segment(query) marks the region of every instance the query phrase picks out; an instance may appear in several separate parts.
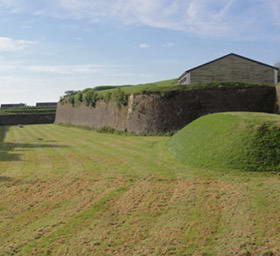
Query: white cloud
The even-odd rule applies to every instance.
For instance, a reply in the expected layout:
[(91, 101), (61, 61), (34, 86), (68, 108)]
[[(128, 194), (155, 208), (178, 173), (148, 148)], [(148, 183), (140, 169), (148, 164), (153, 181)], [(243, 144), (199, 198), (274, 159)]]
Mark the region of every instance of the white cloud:
[(0, 7), (12, 8), (21, 10), (34, 14), (32, 15), (49, 16), (65, 19), (85, 19), (94, 22), (120, 22), (131, 25), (141, 25), (182, 31), (200, 35), (237, 37), (242, 38), (253, 35), (260, 35), (264, 30), (267, 34), (267, 25), (276, 24), (280, 24), (280, 0), (252, 0), (248, 1), (234, 0), (135, 0), (62, 0), (32, 1), (32, 4), (26, 0), (0, 0)]
[(140, 43), (138, 47), (141, 48), (151, 48), (151, 46), (149, 44), (145, 43), (141, 43), (141, 45)]
[[(30, 104), (41, 101), (54, 101), (58, 100), (59, 96), (63, 94), (69, 84), (73, 83), (72, 78), (67, 80), (66, 78), (59, 80), (51, 77), (48, 79), (43, 79), (25, 76), (25, 75), (19, 76), (11, 75), (9, 76), (0, 76), (1, 91), (0, 100), (1, 103), (17, 103), (22, 102)], [(49, 87), (54, 84), (54, 85), (50, 91)], [(39, 93), (43, 91), (45, 93)]]
[(20, 40), (18, 40), (6, 37), (0, 37), (0, 52), (15, 51), (22, 50), (37, 43), (36, 41)]
[(200, 34), (223, 34), (227, 32), (229, 27), (225, 18), (235, 0), (177, 0), (97, 0), (93, 1), (89, 0), (56, 0), (57, 7), (62, 11), (62, 16), (81, 19), (85, 18), (94, 21), (99, 21), (103, 19), (117, 19), (126, 24), (140, 24), (154, 27), (171, 29), (185, 31)]
[(21, 10), (22, 0), (0, 0), (0, 12), (4, 12), (15, 13), (19, 12)]
[(55, 66), (56, 65), (52, 66), (30, 66), (29, 65), (28, 70), (38, 72), (56, 73), (59, 74), (81, 74), (94, 73), (98, 72), (98, 69), (102, 67), (103, 66), (93, 65), (61, 65)]
[(122, 70), (128, 70), (133, 66), (125, 65), (109, 65), (91, 64), (69, 65), (31, 65), (27, 62), (21, 61), (16, 61), (18, 62), (0, 60), (0, 73), (6, 74), (8, 73), (12, 74), (15, 73), (28, 74), (37, 75), (35, 74), (42, 75), (39, 73), (52, 73), (55, 75), (70, 75), (72, 74), (77, 76), (80, 75), (89, 75), (97, 73), (100, 75), (105, 74), (103, 75), (123, 73), (125, 72)]
[(45, 2), (34, 2), (31, 4), (24, 0), (0, 0), (0, 8), (1, 4), (7, 8), (15, 9), (31, 13), (37, 16), (51, 16), (56, 18), (73, 19), (86, 19), (93, 22), (114, 21), (119, 21), (125, 24), (133, 24), (140, 25), (191, 32), (200, 34), (221, 33), (227, 31), (227, 25), (224, 19), (231, 6), (236, 0), (172, 0), (94, 0), (49, 0)]
[(8, 72), (13, 71), (17, 68), (16, 67), (15, 65), (8, 64), (4, 65), (6, 64), (0, 64), (0, 72)]

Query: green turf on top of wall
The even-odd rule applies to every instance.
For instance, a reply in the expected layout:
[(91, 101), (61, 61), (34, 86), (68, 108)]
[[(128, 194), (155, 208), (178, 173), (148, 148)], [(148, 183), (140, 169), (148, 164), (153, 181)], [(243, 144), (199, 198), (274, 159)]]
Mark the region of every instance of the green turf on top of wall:
[(280, 116), (272, 114), (241, 112), (229, 112), (225, 113), (211, 114), (202, 117), (192, 122), (173, 136), (168, 143), (169, 149), (176, 157), (187, 164), (197, 167), (207, 168), (230, 169), (235, 169), (253, 171), (280, 171)]

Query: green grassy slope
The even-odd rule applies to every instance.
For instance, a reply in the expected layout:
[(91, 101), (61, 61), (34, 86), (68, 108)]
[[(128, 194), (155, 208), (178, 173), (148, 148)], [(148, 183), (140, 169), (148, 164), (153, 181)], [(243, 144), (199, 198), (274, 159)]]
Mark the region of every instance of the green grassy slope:
[(121, 86), (113, 89), (107, 90), (102, 90), (99, 92), (101, 96), (102, 95), (105, 94), (109, 92), (113, 93), (115, 91), (119, 88), (127, 94), (130, 94), (135, 93), (133, 94), (141, 93), (144, 91), (157, 91), (170, 89), (173, 87), (177, 86), (177, 79), (172, 79), (170, 80), (166, 80), (157, 82), (142, 84), (140, 84), (132, 86)]
[[(261, 84), (250, 83), (234, 82), (221, 82), (199, 83), (195, 83), (187, 85), (179, 85), (177, 79), (171, 79), (157, 82), (142, 84), (135, 85), (111, 86), (99, 86), (95, 88), (88, 88), (82, 91), (78, 91), (71, 95), (61, 97), (60, 102), (63, 103), (70, 103), (73, 105), (78, 105), (82, 102), (89, 106), (95, 106), (96, 101), (101, 99), (107, 101), (114, 97), (117, 102), (120, 100), (121, 105), (125, 105), (127, 102), (127, 96), (131, 94), (139, 94), (160, 93), (163, 95), (170, 92), (175, 91), (180, 91), (197, 89), (214, 88), (229, 87), (233, 87), (264, 86)], [(271, 85), (264, 85), (267, 86), (273, 86)]]
[(112, 93), (118, 90), (119, 87), (125, 94), (136, 94), (154, 92), (160, 92), (178, 90), (188, 90), (202, 88), (213, 88), (226, 87), (231, 86), (229, 87), (244, 86), (263, 86), (260, 84), (251, 83), (233, 82), (219, 82), (199, 83), (195, 83), (187, 85), (182, 85), (178, 84), (178, 80), (176, 79), (169, 79), (171, 80), (166, 80), (150, 83), (134, 85), (135, 86), (121, 86), (113, 89), (107, 90), (103, 90), (99, 91), (100, 96), (110, 92)]
[(158, 256), (167, 255), (213, 255), (217, 256), (236, 255), (280, 255), (280, 249), (280, 197), (279, 176), (268, 173), (224, 172), (191, 168), (180, 162), (167, 151), (165, 145), (169, 138), (153, 137), (106, 135), (87, 130), (51, 125), (30, 125), (22, 128), (15, 126), (9, 128), (4, 141), (0, 145), (0, 256), (16, 255), (37, 256), (53, 255), (90, 256), (119, 255), (123, 256), (140, 255)]
[(229, 112), (227, 113), (211, 114), (200, 118), (196, 120), (177, 133), (169, 142), (169, 148), (178, 158), (185, 162), (195, 166), (204, 167), (227, 168), (234, 169), (258, 171), (280, 171), (280, 119), (279, 115), (259, 113), (239, 112)]

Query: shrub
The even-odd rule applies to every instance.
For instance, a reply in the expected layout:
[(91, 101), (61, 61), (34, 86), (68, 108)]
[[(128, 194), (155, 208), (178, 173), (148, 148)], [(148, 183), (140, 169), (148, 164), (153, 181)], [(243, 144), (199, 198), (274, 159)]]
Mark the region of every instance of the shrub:
[(107, 90), (114, 89), (120, 86), (98, 86), (93, 89), (97, 91), (102, 91)]
[(64, 104), (66, 103), (66, 97), (65, 96), (61, 96), (59, 100), (59, 103)]
[[(113, 97), (119, 107), (124, 106), (128, 104), (128, 95), (133, 94), (135, 95), (140, 94), (145, 94), (149, 95), (151, 94), (158, 93), (162, 97), (168, 98), (173, 96), (182, 91), (190, 90), (230, 87), (242, 87), (257, 86), (261, 86), (261, 84), (248, 83), (234, 82), (221, 82), (199, 83), (194, 83), (187, 85), (179, 85), (177, 79), (170, 80), (162, 81), (157, 82), (144, 84), (140, 84), (135, 86), (128, 85), (118, 86), (98, 86), (94, 88), (88, 88), (82, 91), (67, 91), (60, 101), (62, 103), (70, 103), (73, 105), (78, 105), (82, 102), (89, 106), (95, 107), (97, 101), (103, 99), (107, 104)], [(76, 100), (73, 104), (73, 101), (72, 95), (76, 95)], [(82, 99), (81, 98), (81, 93), (83, 94)]]
[(72, 104), (73, 107), (75, 104), (75, 102), (74, 95), (71, 95), (66, 98), (66, 103), (68, 103)]
[(96, 105), (96, 103), (99, 98), (97, 93), (92, 89), (91, 90), (87, 90), (83, 95), (83, 102), (87, 105), (85, 106), (95, 107)]
[(75, 94), (74, 97), (74, 104), (75, 106), (79, 106), (83, 101), (83, 96), (82, 92), (79, 92)]
[(118, 88), (116, 92), (114, 93), (114, 97), (116, 101), (116, 103), (119, 107), (124, 106), (126, 106), (128, 103), (128, 95), (125, 94), (122, 90)]
[(104, 96), (104, 100), (107, 104), (111, 99), (112, 97), (112, 93), (111, 92), (107, 92)]

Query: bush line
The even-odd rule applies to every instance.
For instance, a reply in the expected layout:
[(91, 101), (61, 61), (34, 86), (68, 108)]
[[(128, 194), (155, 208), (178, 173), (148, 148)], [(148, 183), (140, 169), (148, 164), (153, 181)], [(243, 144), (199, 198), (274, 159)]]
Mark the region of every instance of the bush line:
[(76, 128), (93, 131), (100, 133), (107, 134), (111, 134), (125, 136), (157, 136), (168, 137), (173, 135), (177, 132), (176, 131), (172, 131), (153, 133), (138, 133), (138, 134), (126, 131), (127, 130), (123, 131), (117, 130), (113, 128), (109, 127), (96, 128), (92, 128), (84, 126), (75, 125), (69, 124), (58, 124), (60, 123), (56, 124), (65, 127), (71, 127)]
[(123, 86), (100, 86), (93, 88), (88, 88), (84, 90), (80, 91), (69, 91), (65, 92), (65, 95), (60, 98), (60, 103), (63, 104), (68, 103), (74, 106), (80, 106), (82, 103), (89, 107), (95, 107), (98, 100), (102, 100), (107, 103), (112, 100), (116, 103), (118, 107), (126, 106), (128, 103), (128, 98), (130, 94), (145, 94), (147, 95), (157, 93), (162, 97), (170, 97), (176, 93), (187, 90), (200, 89), (220, 88), (227, 87), (240, 87), (263, 86), (269, 86), (265, 84), (246, 83), (238, 82), (219, 82), (199, 83), (195, 83), (187, 85), (182, 85), (178, 83), (176, 79), (170, 80), (147, 84), (138, 85), (134, 86), (127, 85)]

